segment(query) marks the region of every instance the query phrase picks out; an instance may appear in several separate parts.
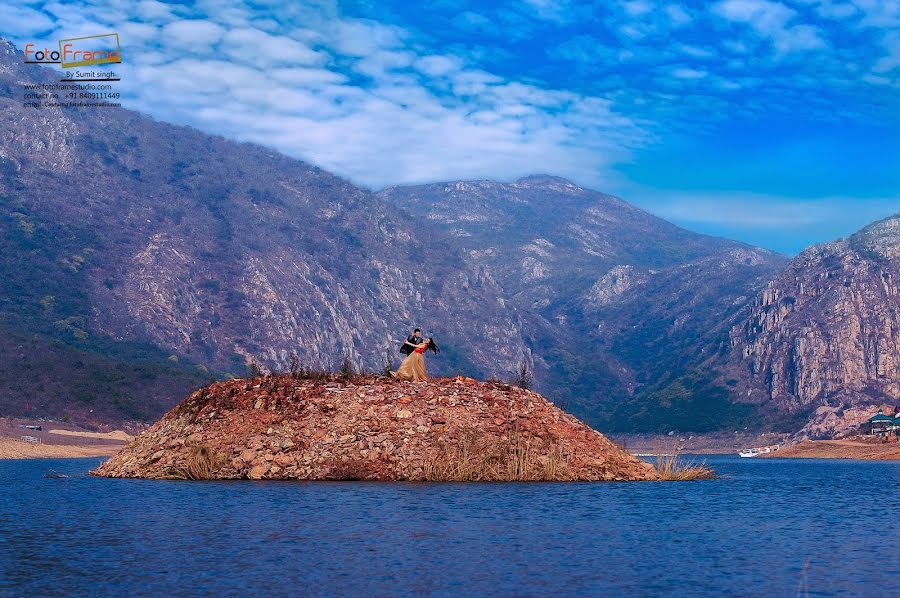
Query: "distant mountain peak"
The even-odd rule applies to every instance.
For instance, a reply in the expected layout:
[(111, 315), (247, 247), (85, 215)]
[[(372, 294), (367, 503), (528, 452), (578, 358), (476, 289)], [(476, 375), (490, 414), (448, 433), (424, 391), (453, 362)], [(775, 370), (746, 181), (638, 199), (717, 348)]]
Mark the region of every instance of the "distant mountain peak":
[(22, 58), (22, 54), (11, 41), (0, 37), (0, 64), (13, 64), (21, 62)]
[(856, 249), (871, 252), (889, 259), (900, 258), (900, 214), (896, 214), (868, 225), (852, 235), (849, 239), (850, 245)]
[(582, 189), (571, 181), (562, 177), (545, 174), (533, 174), (517, 179), (514, 184), (518, 185), (535, 186), (548, 186), (555, 187), (559, 186), (568, 187), (574, 189)]

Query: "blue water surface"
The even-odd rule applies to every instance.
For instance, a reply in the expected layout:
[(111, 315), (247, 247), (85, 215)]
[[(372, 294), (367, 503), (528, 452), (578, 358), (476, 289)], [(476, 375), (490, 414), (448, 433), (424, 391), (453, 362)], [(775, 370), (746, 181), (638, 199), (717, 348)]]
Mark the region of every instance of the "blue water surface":
[[(172, 595), (247, 596), (274, 595), (420, 595), (843, 596), (900, 596), (900, 463), (874, 462), (742, 459), (710, 456), (707, 461), (727, 477), (712, 481), (677, 483), (438, 484), (246, 482), (179, 482), (99, 479), (85, 475), (101, 459), (0, 461), (0, 595)], [(51, 470), (72, 476), (64, 479), (44, 477)]]

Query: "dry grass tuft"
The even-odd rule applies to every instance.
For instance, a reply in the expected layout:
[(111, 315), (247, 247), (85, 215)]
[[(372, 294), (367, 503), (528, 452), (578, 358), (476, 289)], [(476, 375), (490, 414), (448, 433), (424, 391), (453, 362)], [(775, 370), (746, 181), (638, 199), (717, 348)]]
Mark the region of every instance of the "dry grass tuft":
[(683, 461), (677, 451), (674, 450), (668, 454), (658, 450), (656, 458), (656, 470), (661, 480), (668, 481), (684, 481), (714, 479), (718, 477), (714, 471), (704, 463), (698, 463), (691, 461)]
[(225, 458), (215, 453), (207, 446), (202, 445), (192, 447), (188, 456), (184, 467), (173, 467), (168, 469), (164, 477), (168, 479), (203, 480), (207, 480), (211, 479), (212, 475), (224, 462)]
[(369, 479), (371, 475), (370, 467), (365, 462), (352, 460), (348, 461), (333, 460), (329, 468), (329, 472), (324, 478), (332, 481), (357, 481)]
[(481, 439), (476, 431), (470, 430), (461, 436), (457, 442), (451, 442), (441, 439), (437, 440), (437, 448), (425, 464), (424, 479), (428, 481), (569, 481), (574, 479), (566, 458), (554, 442), (541, 442), (524, 437), (517, 432), (512, 435), (508, 442)]

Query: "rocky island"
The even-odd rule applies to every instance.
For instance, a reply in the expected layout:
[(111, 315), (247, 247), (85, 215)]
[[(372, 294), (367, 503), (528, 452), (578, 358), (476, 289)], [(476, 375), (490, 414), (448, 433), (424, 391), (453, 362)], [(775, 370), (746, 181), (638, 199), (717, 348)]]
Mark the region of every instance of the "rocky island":
[(469, 378), (441, 378), (418, 384), (380, 377), (327, 375), (300, 377), (286, 374), (217, 382), (196, 391), (137, 438), (91, 473), (96, 476), (166, 479), (367, 480), (404, 481), (504, 481), (508, 480), (613, 481), (660, 479), (654, 467), (623, 450), (601, 434), (555, 406), (535, 392), (498, 382), (479, 382)]

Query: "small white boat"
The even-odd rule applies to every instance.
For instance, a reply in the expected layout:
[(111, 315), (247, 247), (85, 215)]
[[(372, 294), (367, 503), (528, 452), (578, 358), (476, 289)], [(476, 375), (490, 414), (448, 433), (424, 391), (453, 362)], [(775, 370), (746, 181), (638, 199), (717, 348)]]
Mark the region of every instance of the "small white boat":
[(755, 457), (762, 454), (767, 454), (777, 450), (777, 447), (766, 446), (768, 447), (757, 448), (753, 448), (741, 450), (738, 454), (741, 457), (747, 458), (751, 457)]

